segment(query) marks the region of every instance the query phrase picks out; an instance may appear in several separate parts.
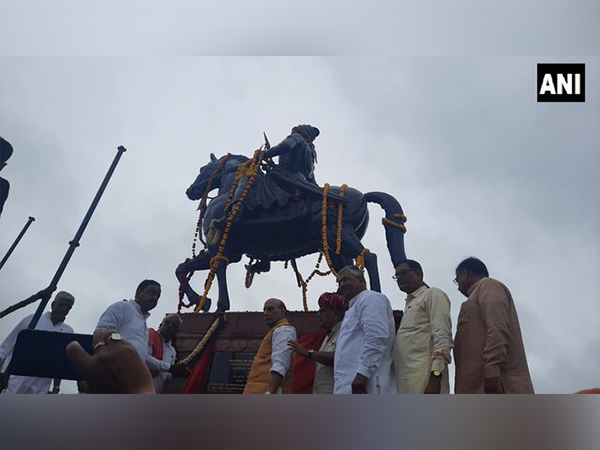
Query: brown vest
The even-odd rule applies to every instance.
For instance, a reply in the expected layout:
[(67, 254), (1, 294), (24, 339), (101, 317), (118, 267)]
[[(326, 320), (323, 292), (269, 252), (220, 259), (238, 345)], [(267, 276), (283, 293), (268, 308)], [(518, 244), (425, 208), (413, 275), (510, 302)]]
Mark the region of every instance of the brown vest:
[[(264, 394), (268, 388), (270, 380), (270, 376), (269, 372), (271, 368), (272, 364), (271, 358), (272, 354), (272, 340), (274, 331), (279, 327), (285, 325), (290, 325), (286, 319), (282, 319), (269, 331), (263, 340), (259, 349), (254, 359), (243, 394)], [(295, 353), (292, 352), (290, 366), (285, 376), (281, 386), (284, 394), (293, 394), (293, 376), (295, 360)]]

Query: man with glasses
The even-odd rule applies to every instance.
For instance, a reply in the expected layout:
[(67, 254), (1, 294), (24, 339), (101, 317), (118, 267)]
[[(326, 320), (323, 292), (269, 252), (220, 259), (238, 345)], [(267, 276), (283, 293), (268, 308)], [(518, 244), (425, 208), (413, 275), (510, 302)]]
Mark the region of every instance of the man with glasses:
[(450, 314), (450, 301), (447, 295), (438, 288), (430, 287), (423, 281), (423, 271), (420, 264), (413, 260), (406, 260), (397, 265), (393, 279), (397, 282), (399, 289), (407, 294), (404, 312), (396, 337), (394, 348), (394, 362), (398, 393), (405, 394), (449, 394), (449, 379), (447, 366), (451, 361), (450, 353), (452, 346), (452, 330)]
[(457, 288), (467, 299), (461, 306), (458, 321), (454, 352), (456, 368), (455, 393), (484, 393), (488, 394), (507, 393), (534, 393), (529, 371), (516, 309), (510, 292), (507, 287), (497, 280), (490, 278), (487, 268), (483, 262), (471, 256), (460, 263), (455, 271)]

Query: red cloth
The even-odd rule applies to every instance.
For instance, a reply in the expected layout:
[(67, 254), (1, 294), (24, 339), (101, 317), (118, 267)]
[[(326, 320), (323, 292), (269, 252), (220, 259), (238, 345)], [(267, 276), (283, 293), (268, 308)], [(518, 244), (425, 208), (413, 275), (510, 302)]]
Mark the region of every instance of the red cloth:
[(596, 388), (592, 389), (590, 389), (582, 390), (575, 393), (577, 394), (600, 394), (600, 389)]
[[(311, 394), (314, 380), (315, 370), (315, 364), (314, 360), (306, 358), (298, 354), (296, 356), (295, 369), (293, 381), (294, 394)], [(316, 332), (304, 336), (297, 340), (298, 344), (308, 349), (312, 349), (318, 351), (326, 336), (326, 332)]]
[(213, 343), (208, 343), (200, 359), (196, 364), (194, 368), (182, 390), (182, 394), (197, 394), (204, 385), (208, 376), (210, 371), (213, 351)]
[[(162, 361), (164, 353), (163, 345), (163, 341), (161, 336), (155, 329), (149, 328), (149, 341), (148, 343), (151, 349), (151, 355), (158, 359), (160, 361)], [(152, 377), (157, 377), (160, 373), (156, 371), (151, 371)]]
[[(213, 353), (213, 343), (208, 343), (200, 359), (193, 370), (182, 390), (182, 394), (196, 394), (202, 389), (210, 372)], [(305, 358), (297, 354), (293, 382), (294, 394), (311, 394), (314, 380), (315, 368), (315, 364), (314, 360)], [(312, 349), (318, 351), (326, 336), (326, 332), (316, 332), (304, 336), (297, 340), (299, 344), (308, 349)]]

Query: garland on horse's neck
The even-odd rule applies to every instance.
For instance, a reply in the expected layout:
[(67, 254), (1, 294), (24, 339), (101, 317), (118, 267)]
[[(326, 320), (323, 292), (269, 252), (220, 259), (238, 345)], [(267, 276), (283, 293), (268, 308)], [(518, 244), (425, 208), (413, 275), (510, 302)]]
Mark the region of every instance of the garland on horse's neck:
[[(236, 178), (237, 181), (245, 176), (249, 177), (246, 187), (240, 198), (229, 214), (223, 235), (219, 246), (218, 253), (210, 260), (210, 272), (206, 281), (204, 292), (200, 301), (194, 312), (199, 312), (203, 307), (215, 276), (217, 270), (222, 262), (229, 265), (229, 260), (223, 256), (226, 244), (233, 221), (238, 213), (240, 208), (244, 201), (254, 182), (256, 175), (260, 168), (265, 152), (260, 149), (255, 151), (253, 158), (241, 164), (237, 167)], [(238, 186), (235, 182), (233, 186)]]
[(209, 192), (210, 192), (213, 180), (219, 173), (231, 155), (229, 152), (221, 161), (217, 168), (212, 174), (208, 180), (206, 188), (202, 200), (201, 198), (199, 218), (196, 227), (193, 241), (192, 246), (192, 255), (194, 259), (197, 256), (195, 252), (198, 237), (206, 250), (207, 245), (202, 238), (201, 233), (202, 225), (204, 217), (207, 207), (207, 201)]

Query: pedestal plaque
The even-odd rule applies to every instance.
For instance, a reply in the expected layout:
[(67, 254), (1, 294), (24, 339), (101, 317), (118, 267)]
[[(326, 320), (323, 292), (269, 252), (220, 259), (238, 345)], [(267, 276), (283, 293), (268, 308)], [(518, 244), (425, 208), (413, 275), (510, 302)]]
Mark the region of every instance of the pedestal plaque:
[[(264, 320), (263, 312), (229, 312), (224, 315), (224, 324), (211, 339), (213, 345), (209, 362), (197, 379), (197, 384), (189, 388), (188, 393), (242, 393), (246, 383), (253, 359), (269, 329)], [(187, 313), (181, 315), (183, 323), (175, 343), (179, 360), (188, 356), (205, 335), (217, 317), (215, 313)], [(288, 320), (296, 329), (298, 338), (301, 339), (314, 333), (323, 333), (316, 311), (290, 311), (287, 315)], [(162, 393), (180, 393), (191, 378), (168, 378)], [(301, 379), (299, 385), (312, 387), (311, 372), (296, 370), (294, 379)], [(397, 330), (402, 315), (402, 311), (393, 311)]]
[(208, 382), (206, 389), (206, 393), (213, 394), (239, 394), (243, 393), (255, 354), (253, 353), (221, 352), (215, 354)]

